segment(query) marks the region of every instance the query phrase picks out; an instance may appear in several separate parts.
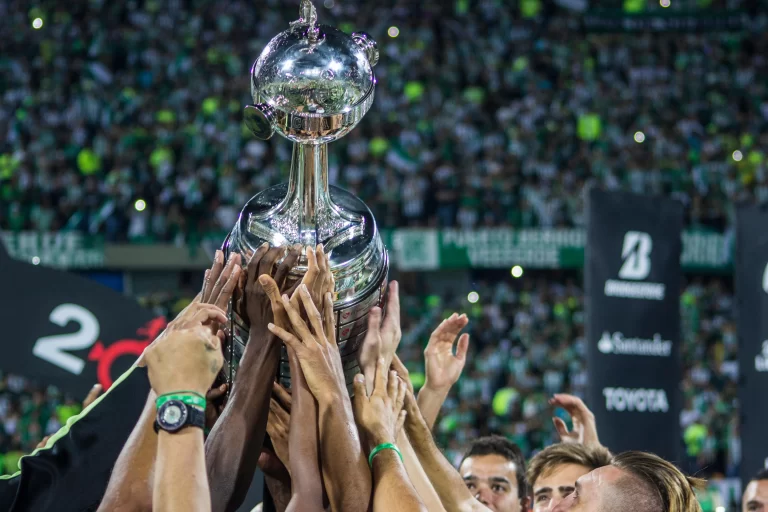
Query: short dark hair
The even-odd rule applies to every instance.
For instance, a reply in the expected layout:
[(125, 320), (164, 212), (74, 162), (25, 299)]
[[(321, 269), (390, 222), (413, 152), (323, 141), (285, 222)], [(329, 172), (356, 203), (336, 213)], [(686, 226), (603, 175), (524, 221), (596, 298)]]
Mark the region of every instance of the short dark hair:
[(470, 457), (488, 455), (498, 455), (515, 464), (515, 470), (518, 488), (518, 496), (521, 500), (527, 497), (527, 488), (525, 460), (522, 452), (518, 445), (499, 435), (493, 435), (476, 439), (470, 445), (463, 457), (461, 463)]
[(768, 480), (768, 469), (762, 469), (749, 481), (753, 481)]
[(581, 444), (568, 444), (560, 443), (546, 447), (531, 459), (528, 465), (527, 478), (529, 486), (534, 486), (536, 481), (541, 477), (551, 473), (556, 467), (566, 464), (572, 464), (584, 466), (592, 470), (609, 465), (611, 461), (611, 454), (605, 447), (588, 447)]

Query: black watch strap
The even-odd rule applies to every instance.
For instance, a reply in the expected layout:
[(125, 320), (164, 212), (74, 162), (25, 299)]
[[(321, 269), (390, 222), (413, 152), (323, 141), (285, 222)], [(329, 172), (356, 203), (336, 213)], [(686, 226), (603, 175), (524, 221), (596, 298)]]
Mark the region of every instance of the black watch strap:
[[(187, 427), (198, 427), (204, 430), (205, 428), (205, 411), (196, 407), (179, 402), (187, 409), (187, 417), (185, 422), (179, 429), (174, 431), (166, 430), (166, 432), (173, 433), (179, 432)], [(154, 421), (154, 430), (157, 434), (162, 429), (157, 420)]]

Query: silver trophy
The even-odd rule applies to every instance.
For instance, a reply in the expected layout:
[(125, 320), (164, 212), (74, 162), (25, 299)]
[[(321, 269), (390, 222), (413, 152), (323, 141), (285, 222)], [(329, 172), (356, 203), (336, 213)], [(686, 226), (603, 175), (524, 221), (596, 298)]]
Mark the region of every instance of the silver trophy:
[[(273, 246), (324, 244), (335, 280), (334, 309), (336, 314), (337, 336), (348, 388), (359, 369), (356, 356), (366, 334), (369, 310), (382, 302), (386, 289), (388, 269), (388, 256), (371, 212), (361, 200), (348, 192), (328, 184), (327, 144), (344, 136), (354, 128), (371, 107), (376, 82), (372, 69), (379, 59), (376, 43), (365, 33), (346, 34), (330, 26), (317, 24), (316, 10), (309, 0), (302, 0), (299, 19), (271, 40), (251, 69), (251, 92), (254, 104), (245, 107), (245, 123), (257, 138), (267, 140), (276, 132), (294, 143), (289, 181), (258, 193), (244, 207), (236, 224), (224, 244), (225, 253), (238, 252), (247, 260), (264, 241)], [(229, 379), (234, 379), (249, 334), (248, 321), (231, 311), (232, 338), (225, 356)], [(291, 386), (287, 356), (283, 347), (279, 373), (281, 384)], [(289, 278), (300, 279), (306, 270), (306, 259), (303, 254), (299, 265)]]

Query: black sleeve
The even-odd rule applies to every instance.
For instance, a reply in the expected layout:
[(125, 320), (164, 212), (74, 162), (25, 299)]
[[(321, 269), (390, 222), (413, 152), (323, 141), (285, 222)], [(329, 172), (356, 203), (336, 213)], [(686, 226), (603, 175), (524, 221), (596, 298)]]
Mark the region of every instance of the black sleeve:
[(146, 368), (134, 368), (127, 372), (101, 397), (89, 408), (54, 435), (55, 441), (51, 448), (38, 450), (31, 455), (21, 458), (21, 472), (12, 478), (0, 480), (0, 510), (15, 512), (68, 512), (95, 511), (98, 507), (108, 484), (112, 469), (123, 447), (140, 416), (150, 389)]

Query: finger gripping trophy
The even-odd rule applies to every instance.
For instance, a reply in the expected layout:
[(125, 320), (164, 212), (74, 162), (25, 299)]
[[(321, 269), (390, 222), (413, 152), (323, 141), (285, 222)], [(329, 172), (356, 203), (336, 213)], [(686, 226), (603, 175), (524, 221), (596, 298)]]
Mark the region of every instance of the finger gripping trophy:
[[(245, 108), (245, 123), (257, 138), (267, 140), (276, 132), (293, 142), (289, 181), (258, 193), (244, 207), (235, 226), (224, 243), (224, 253), (239, 252), (246, 262), (264, 241), (274, 246), (323, 244), (330, 261), (336, 285), (334, 301), (338, 342), (343, 361), (348, 388), (358, 370), (356, 355), (366, 333), (368, 311), (381, 302), (385, 290), (388, 271), (388, 256), (371, 212), (361, 200), (349, 193), (328, 183), (327, 144), (348, 134), (368, 111), (372, 103), (376, 81), (372, 69), (379, 59), (376, 43), (365, 33), (346, 34), (332, 27), (317, 24), (317, 13), (310, 0), (302, 0), (299, 19), (270, 41), (253, 66), (251, 72), (251, 91), (254, 103)], [(232, 327), (232, 339), (225, 355), (230, 380), (234, 376), (248, 338), (248, 322), (234, 311), (230, 313)], [(283, 348), (280, 367), (280, 380), (283, 385), (291, 385), (287, 357)], [(299, 280), (306, 270), (306, 259), (302, 257), (301, 264), (292, 271), (291, 277)]]

